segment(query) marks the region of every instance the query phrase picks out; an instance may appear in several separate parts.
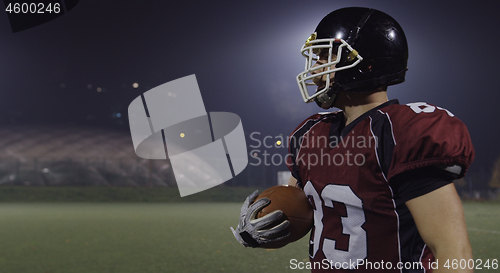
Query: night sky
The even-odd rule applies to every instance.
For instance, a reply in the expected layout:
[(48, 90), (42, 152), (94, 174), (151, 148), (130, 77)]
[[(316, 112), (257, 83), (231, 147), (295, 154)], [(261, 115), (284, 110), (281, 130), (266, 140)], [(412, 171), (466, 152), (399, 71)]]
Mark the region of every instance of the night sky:
[[(0, 121), (1, 125), (39, 123), (80, 124), (112, 128), (128, 132), (127, 109), (130, 102), (142, 93), (156, 86), (187, 75), (196, 74), (207, 111), (223, 111), (236, 113), (241, 117), (245, 133), (261, 132), (262, 136), (288, 135), (306, 117), (322, 110), (315, 105), (303, 103), (294, 77), (303, 70), (304, 62), (299, 49), (321, 19), (332, 10), (348, 6), (362, 6), (376, 8), (389, 14), (399, 22), (405, 31), (409, 45), (409, 69), (405, 83), (389, 88), (389, 98), (399, 98), (400, 103), (424, 101), (450, 110), (468, 126), (477, 154), (471, 171), (490, 170), (500, 153), (499, 104), (500, 83), (498, 73), (500, 64), (499, 5), (497, 1), (294, 1), (180, 1), (81, 0), (77, 6), (65, 15), (47, 23), (21, 32), (13, 33), (5, 12), (0, 12)], [(139, 83), (139, 88), (133, 88), (133, 83)]]

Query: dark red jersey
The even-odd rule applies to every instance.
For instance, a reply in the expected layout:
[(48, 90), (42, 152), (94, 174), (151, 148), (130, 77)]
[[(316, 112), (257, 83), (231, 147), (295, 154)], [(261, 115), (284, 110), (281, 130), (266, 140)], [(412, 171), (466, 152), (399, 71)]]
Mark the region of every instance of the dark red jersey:
[(289, 155), (287, 163), (293, 175), (310, 199), (314, 208), (314, 226), (310, 241), (310, 255), (312, 272), (415, 272), (430, 272), (428, 263), (433, 262), (433, 256), (419, 235), (412, 217), (404, 203), (394, 190), (395, 177), (406, 172), (426, 167), (435, 166), (442, 168), (448, 166), (458, 166), (458, 177), (462, 177), (473, 160), (474, 152), (467, 129), (461, 121), (445, 109), (425, 103), (399, 105), (397, 100), (391, 100), (367, 112), (346, 126), (342, 111), (314, 115), (302, 122), (289, 138)]

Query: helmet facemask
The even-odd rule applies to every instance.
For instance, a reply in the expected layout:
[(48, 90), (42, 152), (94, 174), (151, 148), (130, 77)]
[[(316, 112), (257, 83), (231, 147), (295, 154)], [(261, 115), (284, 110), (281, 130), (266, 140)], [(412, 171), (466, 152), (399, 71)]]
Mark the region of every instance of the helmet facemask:
[[(334, 80), (333, 73), (343, 70), (352, 68), (358, 65), (363, 59), (356, 50), (351, 47), (345, 40), (336, 38), (320, 39), (316, 39), (316, 33), (313, 33), (301, 48), (301, 53), (306, 59), (305, 66), (305, 70), (297, 76), (297, 80), (303, 99), (307, 103), (316, 101), (320, 107), (327, 109), (332, 106), (335, 94), (329, 94)], [(326, 74), (326, 82), (324, 87), (319, 90), (315, 87), (316, 85), (312, 80), (318, 77), (322, 77)], [(328, 52), (328, 56), (324, 64), (314, 65), (318, 62), (320, 52)]]

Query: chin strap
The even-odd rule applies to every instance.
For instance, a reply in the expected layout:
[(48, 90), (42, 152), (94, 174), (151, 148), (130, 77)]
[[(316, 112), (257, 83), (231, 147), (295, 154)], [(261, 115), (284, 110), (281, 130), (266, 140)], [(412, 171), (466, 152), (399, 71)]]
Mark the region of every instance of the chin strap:
[(330, 89), (322, 94), (316, 97), (314, 100), (318, 106), (324, 109), (327, 109), (332, 108), (336, 98), (337, 98), (337, 92), (329, 92), (332, 90), (331, 86)]
[(337, 97), (338, 91), (340, 90), (341, 86), (337, 84), (333, 83), (327, 91), (322, 94), (317, 96), (315, 99), (316, 104), (320, 107), (324, 109), (328, 109), (332, 107), (333, 107)]

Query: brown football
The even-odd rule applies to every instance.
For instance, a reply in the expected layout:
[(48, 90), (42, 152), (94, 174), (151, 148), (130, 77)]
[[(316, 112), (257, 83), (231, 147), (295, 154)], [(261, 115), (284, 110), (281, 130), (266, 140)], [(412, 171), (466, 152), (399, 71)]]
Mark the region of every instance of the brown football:
[(256, 200), (266, 197), (270, 199), (270, 203), (260, 211), (258, 213), (255, 217), (259, 218), (276, 210), (281, 210), (284, 214), (283, 218), (288, 220), (290, 223), (290, 235), (283, 240), (277, 242), (273, 242), (260, 245), (261, 248), (280, 248), (303, 237), (309, 232), (313, 225), (313, 209), (308, 199), (305, 194), (301, 189), (291, 186), (274, 186), (264, 191), (258, 196)]

